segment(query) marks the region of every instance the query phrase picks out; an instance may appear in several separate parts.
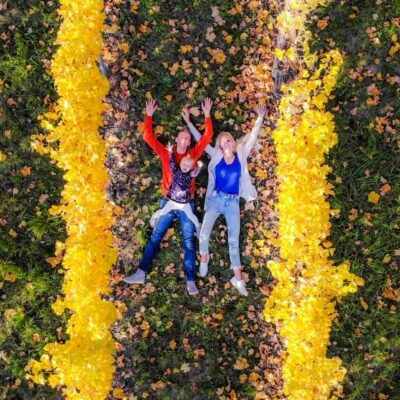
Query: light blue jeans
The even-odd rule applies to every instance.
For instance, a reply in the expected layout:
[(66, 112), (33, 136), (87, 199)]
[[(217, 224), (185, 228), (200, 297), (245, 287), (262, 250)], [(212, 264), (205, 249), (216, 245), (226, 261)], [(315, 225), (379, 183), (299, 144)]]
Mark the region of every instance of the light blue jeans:
[(209, 253), (209, 245), (210, 235), (214, 224), (219, 215), (223, 214), (226, 220), (228, 231), (228, 235), (229, 253), (232, 269), (239, 268), (241, 267), (239, 244), (240, 224), (240, 217), (239, 196), (234, 197), (228, 196), (220, 192), (216, 192), (214, 191), (211, 197), (208, 198), (206, 211), (201, 228), (200, 235), (200, 242), (199, 246), (201, 256)]

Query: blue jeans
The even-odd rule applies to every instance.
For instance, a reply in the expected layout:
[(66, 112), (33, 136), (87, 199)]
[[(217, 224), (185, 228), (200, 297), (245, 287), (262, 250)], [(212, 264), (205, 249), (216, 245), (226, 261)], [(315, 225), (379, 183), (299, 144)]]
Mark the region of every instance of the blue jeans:
[[(150, 272), (152, 267), (152, 262), (160, 248), (160, 245), (166, 232), (171, 226), (175, 218), (178, 218), (180, 223), (183, 246), (184, 254), (184, 262), (187, 281), (195, 281), (195, 265), (196, 255), (194, 235), (195, 230), (195, 226), (183, 211), (173, 210), (158, 219), (155, 226), (151, 237), (145, 248), (143, 256), (139, 266), (146, 274)], [(162, 198), (160, 208), (164, 207), (168, 200), (164, 197)], [(194, 212), (194, 203), (193, 200), (190, 204)]]
[(203, 255), (208, 254), (210, 235), (214, 224), (219, 215), (223, 214), (225, 217), (228, 229), (228, 235), (229, 253), (232, 269), (241, 267), (239, 245), (240, 223), (240, 215), (239, 196), (235, 197), (227, 196), (220, 192), (214, 192), (208, 200), (207, 208), (201, 228), (200, 237), (200, 254)]

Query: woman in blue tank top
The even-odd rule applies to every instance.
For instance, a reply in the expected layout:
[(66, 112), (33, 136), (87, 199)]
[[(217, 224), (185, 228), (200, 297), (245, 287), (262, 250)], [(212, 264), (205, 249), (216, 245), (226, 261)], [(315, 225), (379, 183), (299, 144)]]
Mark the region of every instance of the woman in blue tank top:
[[(266, 111), (266, 106), (259, 106), (256, 110), (258, 117), (254, 127), (250, 134), (244, 136), (236, 142), (229, 132), (220, 133), (216, 140), (216, 147), (208, 146), (205, 151), (212, 157), (208, 166), (209, 176), (205, 207), (206, 211), (200, 233), (200, 251), (201, 257), (200, 276), (204, 277), (208, 273), (209, 247), (210, 235), (214, 224), (219, 215), (224, 214), (228, 229), (228, 239), (230, 260), (234, 275), (230, 282), (246, 297), (248, 293), (242, 277), (242, 268), (240, 258), (239, 242), (240, 226), (240, 213), (239, 202), (240, 196), (247, 201), (255, 200), (257, 193), (251, 182), (247, 164), (247, 159), (251, 150), (255, 145)], [(191, 123), (189, 111), (185, 108), (183, 116), (196, 140), (200, 139), (201, 135)]]

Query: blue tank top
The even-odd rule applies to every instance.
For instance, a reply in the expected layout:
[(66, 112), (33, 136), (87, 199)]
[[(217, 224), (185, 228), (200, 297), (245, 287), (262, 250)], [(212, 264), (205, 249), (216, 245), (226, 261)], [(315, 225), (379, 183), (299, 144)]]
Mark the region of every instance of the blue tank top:
[(216, 173), (216, 181), (215, 190), (230, 194), (239, 194), (239, 185), (241, 173), (241, 165), (237, 154), (236, 154), (233, 162), (229, 165), (225, 162), (224, 158), (218, 163), (215, 169)]

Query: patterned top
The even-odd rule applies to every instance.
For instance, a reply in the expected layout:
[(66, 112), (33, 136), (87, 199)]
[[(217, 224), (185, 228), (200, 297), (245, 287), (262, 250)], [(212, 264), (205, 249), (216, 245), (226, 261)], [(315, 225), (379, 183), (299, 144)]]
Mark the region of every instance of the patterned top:
[(170, 152), (170, 165), (172, 173), (172, 182), (169, 189), (167, 196), (170, 199), (179, 203), (186, 203), (190, 202), (192, 198), (190, 190), (192, 179), (198, 175), (200, 171), (200, 167), (197, 166), (192, 170), (186, 173), (181, 170), (179, 165), (176, 160), (175, 154), (172, 152)]
[[(152, 116), (146, 116), (144, 124), (144, 135), (143, 137), (145, 141), (161, 159), (162, 169), (162, 178), (161, 183), (163, 196), (167, 196), (170, 185), (172, 181), (172, 172), (170, 166), (170, 158), (166, 146), (159, 141), (154, 134), (152, 124)], [(205, 132), (194, 147), (183, 154), (180, 154), (174, 151), (178, 164), (184, 156), (189, 155), (197, 162), (206, 148), (209, 144), (213, 135), (213, 127), (211, 118), (205, 118)], [(195, 191), (195, 181), (193, 178), (190, 189), (192, 198), (194, 197)]]

